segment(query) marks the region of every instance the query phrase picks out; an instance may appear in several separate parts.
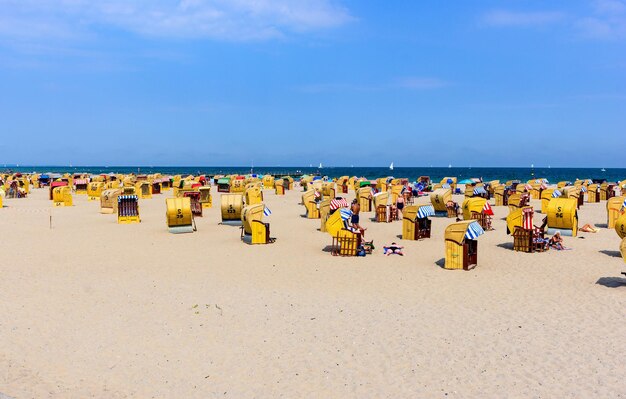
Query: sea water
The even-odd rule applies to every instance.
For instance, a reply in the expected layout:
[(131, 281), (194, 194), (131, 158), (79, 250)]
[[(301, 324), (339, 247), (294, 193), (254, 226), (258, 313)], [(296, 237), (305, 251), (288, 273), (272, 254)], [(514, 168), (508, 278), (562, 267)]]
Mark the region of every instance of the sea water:
[(218, 174), (273, 174), (288, 175), (317, 174), (331, 178), (342, 176), (354, 176), (372, 179), (390, 176), (408, 178), (412, 181), (421, 176), (428, 176), (434, 181), (438, 181), (445, 177), (456, 177), (460, 180), (472, 178), (481, 178), (485, 181), (496, 180), (506, 181), (515, 179), (525, 181), (535, 178), (546, 178), (549, 182), (554, 183), (561, 181), (573, 181), (577, 179), (605, 179), (609, 181), (620, 181), (626, 179), (626, 168), (611, 168), (604, 171), (599, 168), (550, 168), (546, 167), (530, 168), (476, 167), (397, 167), (392, 170), (382, 167), (326, 167), (321, 169), (309, 167), (238, 167), (213, 167), (199, 166), (177, 167), (118, 166), (114, 167), (94, 166), (69, 167), (53, 166), (24, 166), (14, 167), (6, 166), (5, 171), (28, 173), (32, 172), (45, 173), (82, 173), (97, 174), (120, 173), (150, 174), (157, 173), (168, 175), (195, 175), (200, 174), (212, 176)]

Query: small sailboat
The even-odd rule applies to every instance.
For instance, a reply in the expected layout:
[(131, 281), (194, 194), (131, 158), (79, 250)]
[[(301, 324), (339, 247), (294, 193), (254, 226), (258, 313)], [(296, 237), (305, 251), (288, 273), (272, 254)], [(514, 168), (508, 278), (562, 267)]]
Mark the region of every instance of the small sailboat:
[(452, 166), (453, 165), (449, 164), (448, 168), (451, 168)]
[(606, 172), (606, 169), (604, 168), (601, 169), (602, 172)]
[(389, 167), (390, 170), (394, 170), (394, 166), (393, 162), (392, 162)]
[(323, 167), (322, 163), (320, 162), (318, 169), (322, 169)]

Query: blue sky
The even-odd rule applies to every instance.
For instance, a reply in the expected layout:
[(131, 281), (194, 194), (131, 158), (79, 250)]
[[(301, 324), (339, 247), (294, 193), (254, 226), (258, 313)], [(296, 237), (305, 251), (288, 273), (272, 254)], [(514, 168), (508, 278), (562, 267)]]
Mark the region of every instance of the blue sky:
[(516, 1), (471, 0), (460, 2), (416, 1), (285, 0), (0, 0), (0, 163), (31, 165), (226, 165), (306, 166), (310, 164), (370, 166), (427, 166), (431, 165), (520, 166), (536, 165), (624, 167), (626, 144), (626, 0)]

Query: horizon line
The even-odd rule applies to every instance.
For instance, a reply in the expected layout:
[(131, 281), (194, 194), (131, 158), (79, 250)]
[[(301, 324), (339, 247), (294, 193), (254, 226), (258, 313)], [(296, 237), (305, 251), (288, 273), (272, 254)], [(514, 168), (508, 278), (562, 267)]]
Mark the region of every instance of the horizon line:
[[(3, 168), (42, 168), (46, 167), (55, 168), (71, 168), (75, 169), (80, 168), (145, 168), (149, 169), (168, 168), (230, 168), (253, 169), (286, 168), (293, 168), (314, 169), (318, 170), (338, 168), (374, 168), (389, 169), (389, 166), (361, 166), (347, 165), (325, 166), (321, 169), (315, 166), (295, 166), (291, 165), (281, 166), (265, 166), (261, 165), (252, 167), (250, 166), (233, 166), (221, 165), (217, 166), (203, 165), (185, 165), (181, 166), (169, 165), (147, 166), (149, 165), (115, 165), (111, 166), (99, 165), (32, 165), (4, 164)], [(526, 169), (558, 168), (563, 169), (588, 169), (599, 168), (608, 169), (602, 166), (553, 166), (549, 165), (545, 166), (474, 166), (470, 165), (450, 166), (422, 166), (394, 166), (394, 169), (437, 168), (453, 169), (456, 168), (478, 168), (493, 169), (497, 168)], [(626, 169), (626, 167), (609, 167), (609, 169)]]

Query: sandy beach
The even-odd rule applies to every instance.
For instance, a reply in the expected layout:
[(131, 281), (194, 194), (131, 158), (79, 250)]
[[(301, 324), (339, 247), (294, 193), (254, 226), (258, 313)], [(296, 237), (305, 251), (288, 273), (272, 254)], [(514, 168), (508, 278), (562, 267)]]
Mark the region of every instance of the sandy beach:
[[(220, 225), (219, 194), (214, 192), (214, 207), (196, 219), (197, 233), (169, 235), (165, 223), (165, 199), (171, 192), (140, 201), (141, 224), (117, 225), (115, 216), (99, 214), (99, 202), (74, 195), (74, 207), (52, 208), (47, 189), (37, 189), (27, 199), (5, 199), (0, 215), (2, 254), (0, 262), (0, 392), (12, 398), (387, 398), (431, 397), (540, 398), (625, 398), (626, 279), (619, 274), (625, 269), (615, 231), (603, 228), (596, 234), (581, 233), (577, 238), (565, 237), (565, 245), (572, 250), (530, 254), (514, 252), (503, 219), (508, 213), (507, 207), (495, 207), (494, 228), (479, 238), (478, 267), (471, 271), (450, 271), (440, 267), (444, 254), (443, 230), (453, 220), (433, 217), (432, 238), (420, 241), (400, 241), (402, 222), (380, 224), (370, 221), (374, 213), (363, 213), (362, 220), (377, 249), (365, 258), (334, 257), (324, 249), (331, 243), (330, 235), (318, 231), (320, 222), (304, 218), (299, 189), (279, 198), (269, 189), (264, 193), (275, 244), (250, 246), (241, 242), (239, 227)], [(606, 225), (605, 203), (585, 204), (579, 211), (580, 224)], [(405, 246), (405, 256), (384, 257), (381, 248), (395, 240)], [(537, 210), (540, 201), (531, 200)]]

